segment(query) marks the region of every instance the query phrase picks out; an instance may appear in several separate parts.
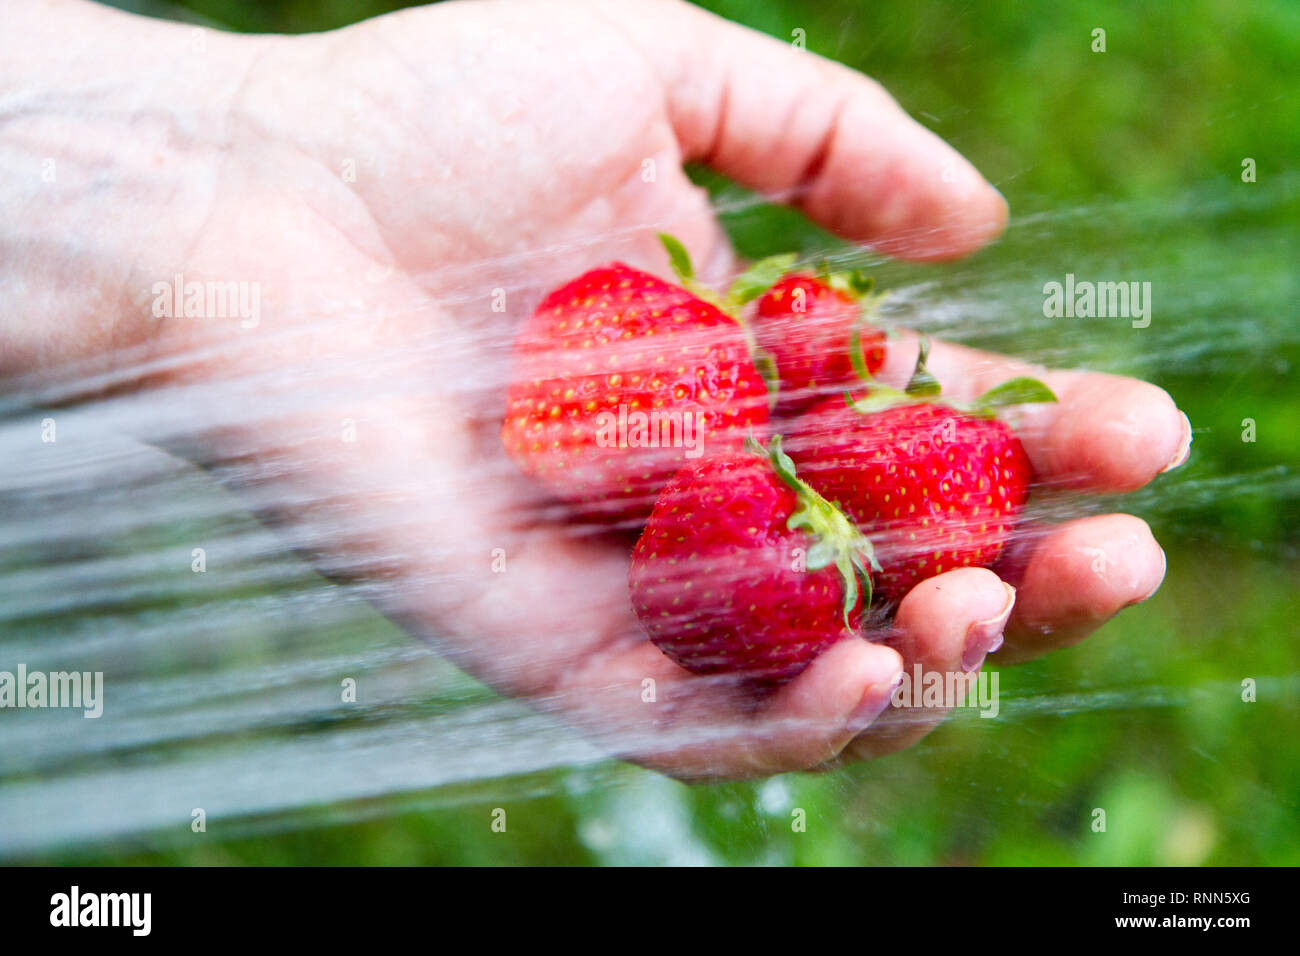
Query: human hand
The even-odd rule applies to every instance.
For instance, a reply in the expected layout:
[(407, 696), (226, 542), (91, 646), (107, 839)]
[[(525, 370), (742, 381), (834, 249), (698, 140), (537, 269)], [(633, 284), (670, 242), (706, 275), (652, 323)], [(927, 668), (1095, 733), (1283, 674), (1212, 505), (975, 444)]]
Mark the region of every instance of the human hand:
[[(413, 9), (328, 34), (297, 38), (207, 36), (201, 54), (181, 43), (186, 30), (94, 10), (111, 63), (139, 63), (140, 47), (164, 53), (156, 85), (125, 69), (94, 99), (95, 138), (65, 112), (22, 119), (5, 135), (6, 148), (58, 156), (71, 182), (98, 175), (108, 188), (35, 197), (8, 271), (87, 279), (25, 300), (2, 331), (14, 343), (0, 369), (48, 368), (71, 355), (105, 362), (111, 384), (160, 409), (145, 437), (212, 464), (325, 573), (343, 579), (492, 686), (562, 714), (616, 752), (683, 777), (749, 776), (886, 753), (917, 740), (943, 713), (884, 710), (896, 674), (915, 665), (946, 673), (977, 666), (1007, 625), (1003, 656), (1021, 659), (1076, 640), (1160, 584), (1164, 557), (1141, 521), (1122, 515), (1084, 519), (1027, 539), (1006, 572), (1020, 588), (1010, 621), (1012, 594), (991, 570), (964, 569), (923, 582), (900, 605), (888, 644), (845, 639), (792, 682), (761, 702), (733, 683), (687, 675), (643, 638), (627, 604), (628, 544), (571, 524), (506, 462), (498, 437), (513, 329), (545, 290), (587, 267), (616, 257), (663, 273), (654, 233), (665, 228), (685, 240), (706, 277), (726, 277), (733, 261), (705, 197), (680, 171), (690, 158), (792, 203), (837, 232), (902, 257), (937, 260), (968, 253), (998, 234), (1006, 216), (1002, 199), (970, 166), (860, 75), (678, 3), (597, 4), (492, 2)], [(1026, 411), (1022, 437), (1041, 478), (1104, 491), (1136, 488), (1186, 452), (1186, 422), (1159, 388), (1110, 376), (1047, 373), (1060, 405)], [(189, 280), (253, 282), (259, 293), (257, 321), (153, 316), (150, 289), (180, 272)], [(938, 344), (929, 363), (949, 393), (974, 392), (1012, 375), (1010, 361)], [(88, 221), (104, 224), (100, 239), (51, 261), (43, 244)], [(70, 329), (104, 328), (102, 337), (27, 333), (52, 302)], [(892, 343), (883, 379), (904, 379), (916, 352), (905, 337)], [(70, 66), (59, 102), (84, 102), (92, 83)], [(655, 703), (642, 702), (644, 680), (655, 680)]]

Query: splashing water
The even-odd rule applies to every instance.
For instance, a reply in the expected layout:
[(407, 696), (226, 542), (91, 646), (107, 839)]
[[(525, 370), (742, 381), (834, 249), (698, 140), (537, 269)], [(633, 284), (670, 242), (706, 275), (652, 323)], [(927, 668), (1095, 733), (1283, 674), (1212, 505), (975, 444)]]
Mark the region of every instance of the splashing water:
[[(197, 807), (227, 835), (361, 820), (408, 806), (438, 806), (565, 789), (604, 796), (579, 835), (592, 852), (614, 861), (656, 860), (653, 833), (676, 835), (671, 862), (710, 862), (711, 851), (692, 842), (672, 785), (613, 761), (601, 746), (550, 715), (495, 693), (380, 616), (374, 605), (409, 609), (431, 589), (461, 588), (481, 569), (447, 568), (432, 554), (424, 576), (322, 577), (306, 560), (325, 539), (369, 538), (368, 518), (337, 506), (303, 481), (264, 482), (269, 472), (292, 478), (306, 455), (249, 462), (234, 449), (206, 471), (159, 448), (184, 453), (201, 436), (265, 426), (353, 399), (327, 374), (298, 375), (291, 366), (254, 369), (235, 387), (177, 379), (143, 396), (120, 388), (137, 377), (168, 372), (168, 360), (128, 352), (110, 369), (79, 370), (54, 384), (19, 384), (0, 400), (0, 670), (104, 672), (103, 716), (88, 720), (78, 709), (0, 711), (0, 856), (22, 857), (124, 837), (179, 840)], [(1296, 182), (1285, 179), (1230, 199), (1211, 188), (1161, 203), (1103, 203), (1021, 216), (999, 248), (963, 263), (927, 271), (831, 245), (803, 250), (805, 259), (869, 267), (890, 295), (879, 312), (884, 323), (1005, 351), (1055, 367), (1082, 366), (1159, 379), (1211, 374), (1228, 395), (1234, 378), (1252, 367), (1288, 380), (1300, 325), (1294, 320), (1296, 235), (1252, 220), (1252, 211), (1294, 200)], [(1262, 503), (1278, 512), (1295, 509), (1300, 489), (1295, 463), (1243, 455), (1225, 472), (1189, 466), (1132, 495), (1098, 499), (1050, 489), (1032, 499), (1030, 518), (1048, 522), (1116, 509), (1137, 513), (1191, 546), (1238, 539), (1240, 532), (1204, 521), (1199, 509)], [(1187, 710), (1237, 687), (1221, 675), (1168, 685), (1108, 674), (1097, 665), (1092, 684), (1004, 692), (999, 722), (985, 722), (968, 709), (953, 715), (964, 746), (995, 746), (993, 723), (1036, 726), (1071, 715), (1151, 708)], [(445, 329), (399, 348), (365, 351), (363, 373), (377, 397), (404, 402), (418, 415), (436, 396), (412, 394), (403, 371), (474, 343), (486, 364), (428, 387), (468, 394), (488, 421), (498, 416), (512, 338), (470, 323), (449, 340)], [(1136, 329), (1123, 319), (1064, 319), (1045, 316), (1043, 285), (1069, 273), (1085, 281), (1149, 281), (1154, 292), (1151, 324)], [(487, 285), (534, 304), (539, 290), (509, 282), (519, 263), (581, 258), (583, 248), (573, 245), (480, 264), (473, 274), (426, 276), (434, 293), (394, 308), (399, 317), (478, 304)], [(1260, 674), (1259, 697), (1296, 696), (1300, 673)], [(251, 516), (313, 510), (290, 539)], [(723, 219), (751, 214), (760, 201), (725, 191), (716, 206)], [(1253, 542), (1263, 561), (1295, 563), (1294, 541)], [(498, 456), (469, 479), (484, 486), (510, 479), (510, 464)], [(784, 813), (791, 798), (778, 788), (761, 790), (760, 810)], [(885, 770), (872, 787), (910, 786), (906, 772)], [(352, 323), (357, 305), (341, 301), (327, 322)], [(629, 844), (625, 824), (631, 815), (650, 828)], [(415, 495), (424, 476), (413, 471), (398, 485)], [(351, 679), (360, 690), (355, 702), (341, 700), (340, 688)], [(847, 788), (868, 770), (836, 771)], [(40, 441), (46, 419), (57, 425), (57, 441)], [(1262, 801), (1288, 807), (1291, 798), (1261, 793)], [(590, 237), (605, 250), (624, 236)], [(382, 568), (387, 555), (367, 553)]]

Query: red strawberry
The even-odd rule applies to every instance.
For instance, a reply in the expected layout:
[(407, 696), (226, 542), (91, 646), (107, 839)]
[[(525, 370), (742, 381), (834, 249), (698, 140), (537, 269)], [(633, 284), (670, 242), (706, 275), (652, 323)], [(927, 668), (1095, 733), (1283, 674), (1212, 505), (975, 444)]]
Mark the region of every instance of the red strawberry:
[(808, 407), (824, 396), (856, 382), (858, 371), (873, 375), (884, 363), (884, 332), (864, 324), (863, 312), (872, 302), (869, 280), (840, 274), (825, 281), (806, 274), (793, 274), (779, 280), (759, 301), (753, 328), (759, 345), (773, 357), (780, 379), (780, 410), (791, 413)]
[(1032, 469), (1018, 438), (1006, 424), (992, 417), (992, 410), (1002, 405), (1056, 400), (1047, 387), (1031, 379), (1012, 379), (964, 407), (937, 401), (938, 383), (923, 369), (928, 346), (924, 342), (916, 374), (906, 393), (874, 385), (868, 397), (850, 407), (843, 398), (826, 400), (798, 420), (789, 447), (801, 457), (803, 477), (827, 499), (837, 503), (872, 543), (883, 571), (877, 577), (877, 593), (895, 602), (922, 580), (961, 566), (988, 566), (997, 560), (1024, 506)]
[(683, 468), (665, 487), (633, 554), (629, 578), (632, 607), (650, 639), (673, 660), (697, 674), (733, 673), (768, 681), (786, 680), (801, 671), (819, 652), (855, 628), (857, 615), (870, 599), (870, 546), (853, 528), (848, 519), (795, 475), (793, 463), (780, 449), (780, 436), (775, 436), (767, 453), (752, 443), (751, 452), (706, 459)]
[(517, 373), (509, 391), (501, 440), (521, 469), (563, 499), (611, 518), (644, 517), (651, 509), (655, 495), (681, 465), (701, 455), (739, 451), (750, 429), (764, 429), (768, 419), (766, 386), (750, 358), (745, 329), (723, 311), (689, 291), (617, 262), (592, 270), (549, 294), (522, 328), (516, 345)]

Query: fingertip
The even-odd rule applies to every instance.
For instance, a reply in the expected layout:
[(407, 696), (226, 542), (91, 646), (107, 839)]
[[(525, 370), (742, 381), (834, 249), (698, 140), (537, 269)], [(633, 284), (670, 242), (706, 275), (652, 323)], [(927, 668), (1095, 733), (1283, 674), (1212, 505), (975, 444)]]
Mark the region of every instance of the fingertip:
[(961, 620), (985, 620), (1001, 612), (1007, 601), (1006, 587), (995, 573), (985, 568), (969, 567), (952, 570), (925, 580), (913, 587), (900, 603), (895, 622), (903, 628), (917, 628), (923, 631), (933, 629), (935, 625)]
[(932, 208), (922, 211), (911, 233), (903, 233), (896, 242), (884, 241), (881, 250), (900, 258), (921, 262), (943, 262), (970, 255), (999, 238), (1005, 230), (1009, 217), (1009, 206), (1004, 196), (965, 160), (961, 160), (965, 171), (953, 185), (941, 184), (933, 198)]
[(1139, 576), (1139, 580), (1145, 583), (1134, 586), (1133, 591), (1137, 596), (1129, 599), (1124, 606), (1128, 607), (1143, 603), (1153, 597), (1162, 585), (1167, 572), (1168, 563), (1167, 554), (1155, 539), (1148, 525), (1143, 521), (1142, 523), (1151, 539), (1151, 543), (1159, 557), (1159, 563), (1158, 570), (1153, 560), (1146, 563), (1146, 573)]
[(1112, 492), (1128, 492), (1143, 487), (1158, 475), (1182, 464), (1188, 457), (1192, 438), (1191, 423), (1165, 390), (1146, 382), (1100, 374), (1079, 375), (1062, 401), (1062, 412), (1056, 417), (1051, 437), (1050, 472), (1070, 482)]
[(1055, 561), (1043, 571), (1055, 571), (1060, 586), (1073, 597), (1080, 609), (1099, 622), (1108, 619), (1126, 606), (1146, 600), (1160, 587), (1166, 570), (1166, 558), (1146, 521), (1134, 515), (1115, 514), (1082, 520), (1069, 529), (1056, 546)]
[(1015, 603), (1016, 591), (991, 571), (981, 568), (961, 568), (931, 578), (916, 585), (900, 603), (896, 621), (908, 646), (903, 656), (921, 663), (927, 670), (968, 672), (978, 667), (985, 655), (1000, 646), (1003, 630)]
[(1178, 411), (1181, 421), (1181, 431), (1179, 443), (1175, 452), (1166, 465), (1160, 471), (1161, 475), (1184, 465), (1190, 456), (1191, 446), (1193, 439), (1193, 434), (1190, 420), (1184, 412)]
[(1009, 204), (1005, 196), (971, 167), (974, 175), (978, 178), (977, 195), (965, 204), (963, 212), (958, 221), (958, 230), (955, 244), (959, 255), (975, 251), (999, 238), (1005, 232), (1010, 216)]
[(967, 255), (1001, 235), (1010, 212), (1004, 196), (985, 179), (973, 165), (939, 137), (919, 126), (891, 101), (887, 108), (879, 101), (860, 100), (845, 114), (852, 119), (839, 125), (841, 131), (804, 204), (809, 214), (845, 237), (868, 244), (882, 254), (915, 261), (944, 261)]
[(885, 645), (871, 643), (858, 637), (847, 637), (829, 648), (815, 659), (800, 675), (783, 688), (775, 702), (775, 709), (787, 715), (797, 715), (847, 723), (849, 718), (861, 705), (872, 687), (879, 685), (892, 686), (903, 671), (903, 662), (897, 651)]
[(1005, 651), (1008, 658), (1017, 660), (1078, 642), (1125, 608), (1148, 600), (1160, 587), (1167, 568), (1166, 556), (1143, 519), (1125, 513), (1082, 518), (1061, 526), (1038, 543), (1027, 564)]

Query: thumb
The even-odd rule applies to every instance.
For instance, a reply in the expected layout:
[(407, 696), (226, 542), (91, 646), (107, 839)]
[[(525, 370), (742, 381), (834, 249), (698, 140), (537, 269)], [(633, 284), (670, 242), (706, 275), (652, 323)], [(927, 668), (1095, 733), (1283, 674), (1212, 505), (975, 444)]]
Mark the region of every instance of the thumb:
[(700, 161), (751, 187), (789, 201), (824, 226), (850, 239), (866, 242), (887, 254), (910, 259), (948, 259), (972, 252), (1001, 233), (1008, 213), (1004, 198), (958, 152), (909, 117), (878, 83), (848, 68), (684, 4), (631, 5), (632, 31), (664, 78), (669, 115), (686, 159)]

